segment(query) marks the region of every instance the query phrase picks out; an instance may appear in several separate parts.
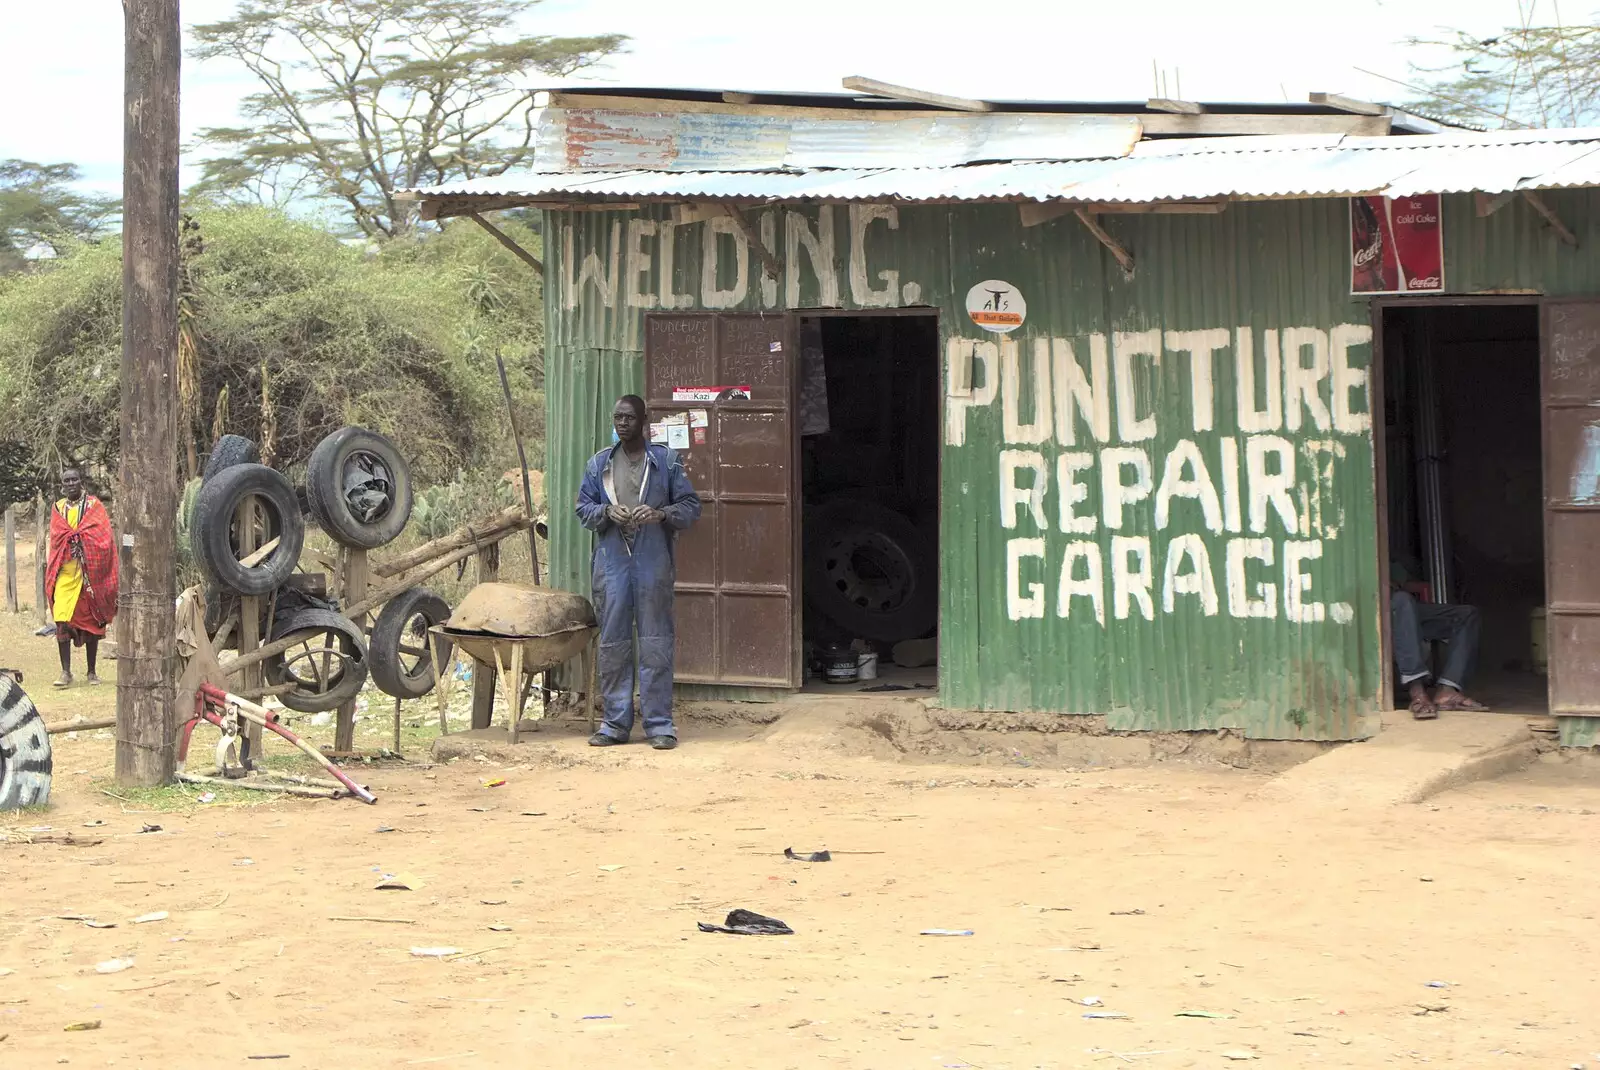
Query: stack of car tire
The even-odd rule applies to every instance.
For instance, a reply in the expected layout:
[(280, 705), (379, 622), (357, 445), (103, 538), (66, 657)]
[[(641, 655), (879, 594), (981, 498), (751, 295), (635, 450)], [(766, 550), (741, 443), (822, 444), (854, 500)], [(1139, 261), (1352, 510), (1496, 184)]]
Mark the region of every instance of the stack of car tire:
[[(387, 602), (373, 623), (370, 639), (332, 603), (301, 591), (293, 581), (304, 544), (307, 515), (336, 543), (365, 551), (389, 544), (405, 530), (413, 503), (409, 466), (392, 442), (380, 434), (348, 426), (322, 439), (307, 462), (303, 498), (282, 473), (261, 464), (257, 446), (247, 438), (227, 434), (214, 443), (189, 520), (191, 551), (208, 580), (208, 631), (216, 632), (237, 597), (262, 598), (263, 617), (271, 616), (269, 642), (299, 636), (314, 654), (281, 653), (265, 660), (262, 667), (269, 686), (297, 685), (277, 696), (286, 707), (303, 712), (329, 711), (356, 697), (369, 677), (382, 691), (400, 698), (418, 698), (433, 689), (434, 673), (427, 649), (427, 627), (447, 621), (450, 611), (444, 600), (422, 588), (410, 589)], [(273, 547), (259, 560), (241, 552), (236, 516), (252, 498), (263, 521), (256, 542)]]

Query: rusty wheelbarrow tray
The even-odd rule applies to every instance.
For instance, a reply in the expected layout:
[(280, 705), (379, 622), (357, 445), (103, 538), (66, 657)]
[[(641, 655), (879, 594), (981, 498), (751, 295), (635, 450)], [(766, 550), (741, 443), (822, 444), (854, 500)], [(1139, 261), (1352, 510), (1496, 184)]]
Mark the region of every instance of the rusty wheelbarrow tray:
[[(556, 668), (587, 650), (598, 630), (593, 608), (583, 596), (547, 588), (508, 583), (484, 583), (471, 590), (447, 623), (429, 629), (437, 680), (446, 680), (454, 646), (459, 648), (477, 663), (497, 669), (508, 707), (508, 735), (514, 744), (533, 677)], [(586, 695), (586, 709), (592, 727), (595, 701), (594, 658), (589, 658), (591, 669)], [(441, 733), (448, 733), (446, 688), (437, 688)]]

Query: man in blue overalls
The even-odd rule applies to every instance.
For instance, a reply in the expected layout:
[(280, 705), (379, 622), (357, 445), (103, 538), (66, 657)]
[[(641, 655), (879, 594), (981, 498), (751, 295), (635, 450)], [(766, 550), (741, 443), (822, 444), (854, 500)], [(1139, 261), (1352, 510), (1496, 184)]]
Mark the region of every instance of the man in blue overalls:
[(612, 417), (618, 443), (597, 453), (588, 463), (575, 508), (581, 523), (596, 534), (592, 565), (593, 600), (599, 623), (599, 686), (603, 697), (604, 723), (588, 742), (595, 747), (627, 742), (634, 720), (635, 636), (637, 643), (639, 705), (646, 737), (658, 750), (670, 750), (678, 744), (672, 717), (674, 642), (674, 540), (700, 517), (702, 505), (673, 449), (646, 441), (647, 411), (643, 399), (631, 394), (617, 400)]

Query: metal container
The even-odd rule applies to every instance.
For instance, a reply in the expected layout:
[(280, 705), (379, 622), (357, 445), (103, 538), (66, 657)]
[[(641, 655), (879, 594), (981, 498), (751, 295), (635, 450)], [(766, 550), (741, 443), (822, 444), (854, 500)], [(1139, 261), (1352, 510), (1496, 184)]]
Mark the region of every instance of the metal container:
[(854, 649), (846, 645), (828, 645), (821, 648), (820, 657), (823, 678), (826, 683), (838, 685), (856, 682), (859, 676), (859, 656)]

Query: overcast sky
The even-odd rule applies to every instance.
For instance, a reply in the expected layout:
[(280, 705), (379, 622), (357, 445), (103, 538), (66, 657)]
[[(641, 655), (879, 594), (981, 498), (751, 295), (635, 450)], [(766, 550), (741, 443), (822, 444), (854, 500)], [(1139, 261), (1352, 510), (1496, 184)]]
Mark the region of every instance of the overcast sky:
[[(1330, 91), (1370, 100), (1405, 99), (1406, 90), (1356, 71), (1357, 67), (1407, 79), (1406, 36), (1434, 36), (1446, 25), (1487, 33), (1517, 21), (1517, 0), (1115, 0), (876, 0), (545, 0), (529, 7), (528, 32), (564, 35), (619, 31), (633, 37), (628, 51), (591, 77), (599, 83), (754, 89), (838, 90), (841, 77), (858, 75), (955, 94), (989, 98), (1140, 99), (1153, 95), (1153, 65), (1168, 71), (1168, 93), (1198, 100), (1304, 100), (1310, 91)], [(5, 44), (0, 87), (10, 106), (0, 124), (0, 156), (80, 164), (93, 189), (120, 193), (123, 19), (118, 0), (2, 0)], [(246, 75), (224, 63), (185, 62), (183, 124), (187, 136), (199, 127), (231, 124), (237, 99), (251, 88)], [(235, 0), (182, 0), (184, 25), (224, 19), (233, 11)], [(1568, 0), (1568, 18), (1589, 14), (1578, 0)], [(1535, 21), (1554, 21), (1550, 11), (1536, 10)], [(1533, 0), (1541, 10), (1555, 0)]]

